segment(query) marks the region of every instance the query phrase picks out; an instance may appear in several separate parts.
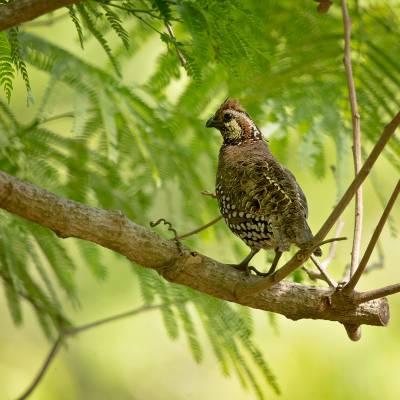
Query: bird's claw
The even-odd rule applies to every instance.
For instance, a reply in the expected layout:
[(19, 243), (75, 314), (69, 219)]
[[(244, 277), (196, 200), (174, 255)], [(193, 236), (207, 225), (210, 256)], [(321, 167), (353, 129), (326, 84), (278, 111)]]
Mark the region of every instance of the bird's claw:
[(266, 277), (267, 277), (273, 274), (274, 271), (269, 271), (264, 273), (257, 270), (255, 267), (249, 266), (248, 269), (248, 273), (250, 276), (250, 271), (253, 271), (257, 276)]
[(234, 268), (238, 270), (242, 271), (247, 275), (245, 276), (249, 276), (253, 275), (250, 273), (253, 272), (258, 276), (266, 277), (272, 274), (273, 272), (274, 271), (269, 271), (265, 273), (261, 272), (254, 267), (252, 266), (241, 264), (227, 264)]

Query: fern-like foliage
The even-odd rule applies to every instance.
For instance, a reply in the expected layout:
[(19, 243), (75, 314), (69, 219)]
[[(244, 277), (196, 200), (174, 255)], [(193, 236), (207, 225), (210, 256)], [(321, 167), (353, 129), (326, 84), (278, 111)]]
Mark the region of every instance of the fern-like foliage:
[(18, 35), (19, 31), (18, 27), (8, 29), (8, 37), (11, 49), (11, 57), (14, 65), (17, 71), (21, 73), (26, 89), (27, 93), (27, 99), (28, 105), (33, 102), (33, 97), (29, 79), (26, 65), (23, 57), (21, 51)]
[(76, 9), (74, 5), (72, 5), (67, 7), (69, 12), (69, 15), (76, 29), (81, 47), (82, 49), (84, 48), (84, 44), (83, 29), (80, 22)]
[[(180, 232), (209, 221), (218, 214), (215, 203), (198, 195), (204, 189), (212, 190), (219, 137), (204, 131), (204, 120), (227, 95), (240, 98), (259, 125), (269, 132), (269, 145), (281, 161), (301, 163), (319, 179), (327, 173), (333, 147), (336, 152), (335, 174), (338, 194), (342, 193), (347, 180), (351, 131), (349, 115), (345, 78), (342, 68), (342, 25), (339, 13), (333, 11), (321, 17), (311, 1), (197, 1), (111, 1), (85, 1), (67, 8), (82, 48), (89, 40), (97, 40), (112, 62), (100, 69), (87, 60), (83, 51), (79, 56), (38, 35), (15, 28), (0, 34), (0, 84), (8, 102), (11, 96), (15, 74), (20, 71), (29, 94), (31, 90), (26, 65), (47, 75), (48, 83), (30, 122), (22, 122), (5, 100), (0, 102), (0, 169), (72, 199), (100, 207), (121, 210), (130, 218), (143, 225), (166, 214)], [(30, 303), (44, 332), (51, 337), (69, 323), (63, 307), (64, 300), (79, 305), (79, 294), (75, 280), (77, 250), (96, 279), (105, 279), (108, 271), (102, 262), (102, 251), (91, 244), (76, 241), (68, 249), (54, 235), (2, 212), (0, 222), (0, 276), (13, 320), (20, 325), (23, 319), (21, 301)], [(133, 275), (139, 282), (144, 304), (162, 302), (168, 305), (160, 310), (168, 336), (174, 339), (183, 333), (196, 362), (203, 359), (203, 345), (198, 332), (204, 332), (224, 374), (237, 376), (245, 387), (251, 387), (261, 399), (264, 395), (262, 377), (276, 393), (279, 388), (269, 366), (254, 341), (251, 314), (248, 310), (166, 282), (152, 271), (135, 266)], [(400, 96), (399, 25), (393, 23), (400, 14), (399, 6), (366, 5), (353, 19), (354, 67), (363, 124), (363, 142), (367, 149), (376, 140), (382, 127), (398, 108)], [(161, 40), (160, 51), (154, 67), (145, 82), (139, 83), (129, 75), (122, 80), (114, 71), (120, 72), (156, 37)], [(228, 236), (222, 223), (187, 241), (201, 250), (216, 241), (223, 243), (230, 257), (241, 257), (246, 250)], [(394, 170), (400, 171), (400, 141), (393, 137), (384, 153)], [(52, 128), (52, 121), (69, 121), (70, 130)], [(63, 96), (63, 112), (53, 112), (60, 92)], [(305, 277), (298, 271), (293, 279), (300, 281)], [(172, 97), (172, 87), (180, 87)], [(119, 41), (111, 46), (116, 35)]]
[(129, 48), (129, 35), (127, 31), (125, 29), (122, 24), (121, 18), (114, 12), (108, 7), (105, 5), (101, 5), (105, 12), (105, 15), (108, 21), (113, 29), (120, 38), (127, 49)]
[(8, 32), (0, 32), (0, 86), (2, 86), (5, 92), (8, 102), (10, 102), (13, 86), (13, 80), (16, 72), (20, 72), (26, 87), (27, 95), (27, 104), (33, 103), (33, 98), (29, 79), (27, 69), (21, 50), (18, 37), (18, 27), (8, 29)]
[(8, 101), (10, 101), (12, 90), (13, 88), (12, 83), (14, 76), (15, 70), (12, 62), (11, 47), (5, 32), (0, 32), (0, 85), (2, 86), (5, 93)]

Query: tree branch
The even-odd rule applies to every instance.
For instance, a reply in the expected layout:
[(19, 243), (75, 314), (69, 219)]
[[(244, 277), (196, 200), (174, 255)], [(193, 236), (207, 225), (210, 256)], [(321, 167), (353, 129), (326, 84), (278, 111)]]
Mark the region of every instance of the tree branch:
[(121, 319), (139, 314), (143, 312), (157, 309), (175, 304), (174, 303), (169, 304), (149, 305), (142, 306), (135, 309), (102, 319), (83, 325), (69, 328), (62, 330), (50, 350), (48, 354), (33, 381), (23, 393), (16, 400), (25, 400), (31, 395), (43, 378), (48, 369), (58, 353), (67, 336), (73, 336), (107, 323), (116, 321)]
[(22, 395), (17, 398), (17, 400), (24, 400), (28, 398), (33, 392), (43, 378), (49, 367), (52, 362), (56, 356), (64, 340), (64, 337), (61, 333), (51, 348), (49, 353), (46, 358), (43, 364), (32, 382)]
[[(356, 91), (353, 76), (351, 57), (351, 21), (347, 7), (346, 0), (341, 0), (341, 5), (343, 18), (344, 32), (344, 39), (345, 43), (344, 48), (344, 63), (348, 88), (350, 105), (352, 115), (353, 147), (352, 145), (355, 175), (357, 175), (361, 168), (361, 143), (360, 116), (358, 110)], [(362, 195), (362, 186), (360, 185), (356, 192), (355, 201), (354, 232), (349, 275), (352, 276), (356, 267), (359, 263), (362, 231), (363, 204)]]
[(323, 279), (327, 282), (330, 287), (335, 288), (336, 288), (337, 284), (329, 275), (325, 269), (319, 262), (314, 255), (310, 255), (312, 256), (310, 257), (312, 261), (319, 271)]
[(3, 172), (0, 172), (0, 207), (12, 213), (51, 229), (61, 238), (74, 237), (90, 241), (115, 251), (132, 261), (145, 267), (155, 269), (169, 281), (185, 285), (218, 298), (255, 308), (280, 313), (290, 319), (297, 320), (303, 318), (322, 319), (357, 325), (366, 324), (380, 326), (386, 326), (389, 320), (389, 311), (386, 299), (380, 299), (358, 305), (352, 303), (351, 299), (337, 294), (331, 289), (302, 285), (295, 283), (284, 282), (246, 298), (237, 298), (237, 291), (245, 285), (253, 285), (265, 279), (253, 276), (249, 277), (235, 269), (182, 246), (182, 253), (177, 249), (176, 242), (159, 236), (151, 230), (130, 221), (119, 211), (105, 210), (92, 207), (59, 197), (34, 185), (23, 182)]
[[(303, 266), (302, 268), (307, 274), (310, 279), (314, 281), (317, 280), (322, 280), (328, 283), (328, 285), (332, 287), (336, 287), (337, 283), (328, 275), (327, 270), (328, 265), (330, 264), (335, 257), (336, 252), (337, 240), (331, 243), (329, 251), (327, 256), (324, 260), (320, 261), (316, 260), (316, 258), (312, 256), (311, 257), (312, 260), (317, 267), (320, 272), (316, 272), (307, 268)], [(335, 238), (338, 238), (344, 226), (344, 221), (340, 217), (336, 225)]]
[(384, 297), (390, 295), (395, 294), (400, 292), (400, 283), (390, 285), (380, 288), (360, 293), (355, 294), (355, 302), (359, 304), (368, 301)]
[(220, 221), (223, 217), (220, 215), (209, 222), (187, 233), (177, 236), (176, 239), (179, 240), (183, 239), (198, 233), (206, 229), (211, 226)]
[(349, 203), (357, 190), (365, 180), (374, 164), (400, 123), (400, 111), (384, 129), (381, 135), (364, 164), (360, 171), (354, 179), (340, 200), (316, 235), (314, 236), (313, 245), (310, 249), (300, 250), (282, 267), (272, 275), (254, 282), (244, 284), (238, 293), (238, 296), (244, 296), (253, 295), (269, 288), (281, 281), (304, 263), (311, 255), (315, 247), (323, 240)]
[(40, 16), (65, 6), (67, 6), (83, 1), (81, 0), (18, 0), (5, 5), (0, 5), (0, 31), (19, 25), (22, 23), (32, 20)]
[(32, 22), (29, 24), (29, 27), (37, 27), (48, 26), (52, 26), (56, 23), (64, 19), (69, 17), (69, 15), (67, 11), (66, 13), (52, 17), (53, 16), (48, 16), (50, 17), (46, 20), (43, 20)]
[(350, 293), (355, 287), (366, 267), (377, 242), (384, 226), (395, 203), (400, 191), (400, 180), (399, 180), (387, 204), (377, 225), (361, 261), (356, 271), (347, 284), (343, 289), (346, 294)]

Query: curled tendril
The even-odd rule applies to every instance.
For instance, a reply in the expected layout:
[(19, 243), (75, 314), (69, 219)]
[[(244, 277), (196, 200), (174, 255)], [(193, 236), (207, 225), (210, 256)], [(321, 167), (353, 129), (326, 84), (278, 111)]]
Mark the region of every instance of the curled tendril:
[(168, 231), (172, 232), (174, 234), (174, 238), (173, 239), (175, 242), (177, 246), (178, 250), (182, 255), (183, 252), (182, 245), (178, 238), (179, 237), (177, 231), (170, 222), (163, 218), (161, 218), (156, 221), (154, 221), (150, 222), (150, 226), (153, 227), (155, 227), (162, 223), (168, 227)]

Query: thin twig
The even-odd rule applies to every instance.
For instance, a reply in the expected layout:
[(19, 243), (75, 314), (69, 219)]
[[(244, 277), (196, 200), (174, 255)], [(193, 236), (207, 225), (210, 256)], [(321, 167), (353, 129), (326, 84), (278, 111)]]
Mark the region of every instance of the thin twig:
[(389, 215), (392, 208), (399, 194), (400, 190), (400, 181), (399, 179), (387, 204), (377, 225), (374, 231), (366, 250), (360, 263), (356, 271), (347, 284), (343, 289), (344, 293), (350, 293), (355, 287), (365, 269), (376, 244)]
[(329, 286), (334, 288), (338, 285), (337, 284), (329, 275), (325, 269), (319, 262), (314, 255), (310, 255), (312, 256), (310, 257), (312, 261), (317, 268), (324, 279), (329, 285)]
[(202, 195), (207, 196), (214, 198), (216, 198), (216, 194), (214, 192), (210, 192), (210, 191), (205, 190), (201, 192)]
[(162, 19), (161, 17), (154, 15), (149, 11), (151, 10), (140, 10), (129, 8), (124, 7), (116, 4), (110, 3), (105, 4), (125, 11), (128, 13), (133, 15), (146, 25), (151, 29), (161, 35), (162, 35), (162, 32), (161, 32), (156, 28), (139, 15), (137, 14), (140, 13), (145, 13), (149, 15), (154, 18)]
[[(400, 112), (398, 112), (389, 124), (386, 125), (382, 133), (360, 171), (354, 179), (340, 200), (314, 238), (315, 243), (320, 242), (328, 233), (340, 216), (351, 200), (359, 186), (363, 183), (376, 161), (400, 123)], [(237, 292), (237, 296), (249, 296), (269, 288), (282, 280), (303, 264), (312, 253), (312, 249), (305, 252), (301, 250), (296, 253), (287, 263), (271, 276), (258, 280), (254, 283), (244, 284)]]
[(74, 113), (73, 111), (69, 111), (71, 112), (67, 112), (50, 116), (46, 118), (41, 118), (37, 120), (38, 125), (39, 124), (42, 124), (50, 122), (56, 120), (64, 118), (73, 118), (75, 114)]
[[(335, 258), (337, 246), (337, 241), (335, 241), (331, 243), (328, 254), (326, 258), (320, 262), (321, 267), (326, 268), (333, 260)], [(341, 218), (340, 217), (337, 223), (335, 233), (335, 237), (339, 237), (343, 229), (344, 225), (345, 224), (343, 219)]]
[[(353, 138), (353, 156), (355, 175), (357, 175), (361, 168), (361, 142), (360, 119), (358, 108), (356, 92), (353, 75), (351, 59), (351, 21), (347, 7), (346, 0), (341, 0), (341, 5), (343, 18), (344, 32), (344, 58), (343, 60), (345, 68), (352, 116)], [(353, 244), (352, 248), (350, 270), (350, 276), (352, 276), (358, 263), (359, 265), (362, 230), (363, 205), (362, 194), (362, 186), (360, 185), (356, 192), (355, 199), (355, 211)]]
[[(328, 283), (332, 287), (337, 287), (337, 282), (330, 277), (327, 271), (327, 267), (332, 261), (335, 257), (337, 245), (337, 241), (333, 241), (330, 246), (328, 254), (326, 258), (320, 262), (312, 254), (311, 258), (313, 262), (319, 270), (321, 272), (316, 272), (303, 267), (303, 270), (306, 272), (310, 279), (315, 280), (319, 279), (324, 281)], [(339, 218), (336, 227), (335, 233), (335, 237), (338, 238), (344, 226), (344, 222), (342, 218)]]
[(315, 271), (303, 266), (302, 269), (306, 273), (310, 280), (314, 281), (319, 280), (321, 280), (327, 283), (330, 287), (334, 287), (332, 283), (333, 282), (331, 282), (318, 270), (319, 271)]
[(65, 329), (60, 332), (59, 336), (51, 348), (43, 364), (39, 370), (33, 381), (20, 397), (16, 400), (26, 400), (32, 393), (41, 381), (61, 347), (67, 337), (72, 336), (107, 323), (112, 322), (147, 311), (158, 309), (175, 304), (176, 303), (167, 303), (169, 304), (147, 305), (125, 312), (121, 313), (83, 325)]
[(180, 240), (186, 238), (202, 231), (211, 226), (219, 221), (224, 217), (221, 216), (219, 216), (217, 217), (208, 223), (197, 228), (189, 232), (176, 237), (177, 240)]
[(384, 128), (382, 133), (362, 167), (361, 169), (348, 188), (340, 200), (315, 236), (314, 240), (317, 242), (323, 240), (345, 209), (351, 200), (358, 188), (364, 181), (388, 142), (400, 124), (400, 110), (389, 123)]
[(185, 68), (187, 64), (187, 61), (182, 52), (179, 48), (176, 38), (174, 34), (172, 26), (168, 22), (164, 22), (166, 27), (172, 42), (173, 42), (176, 52), (182, 66)]
[(378, 299), (389, 295), (395, 294), (400, 292), (400, 283), (396, 283), (398, 284), (389, 285), (381, 288), (359, 293), (355, 296), (355, 301), (358, 305), (359, 304), (372, 300)]
[(61, 333), (53, 345), (51, 349), (42, 366), (31, 384), (21, 396), (16, 400), (24, 400), (28, 398), (32, 393), (38, 385), (43, 378), (48, 369), (58, 352), (60, 348), (63, 343), (65, 336)]
[(336, 237), (328, 239), (327, 239), (320, 242), (315, 245), (312, 249), (314, 251), (317, 247), (330, 243), (334, 243), (334, 242), (347, 240), (347, 237)]
[(148, 9), (140, 9), (128, 7), (120, 6), (122, 5), (112, 3), (111, 1), (107, 2), (99, 0), (94, 0), (106, 6), (111, 6), (122, 10), (132, 14), (142, 13), (147, 14), (152, 17), (158, 19), (162, 19), (162, 17), (158, 15), (153, 13), (152, 10)]
[[(29, 129), (32, 126), (38, 125), (54, 121), (55, 120), (66, 118), (73, 118), (75, 115), (74, 111), (68, 111), (70, 112), (66, 112), (58, 114), (51, 115), (48, 117), (41, 117), (36, 119), (31, 126), (28, 126)], [(90, 112), (94, 112), (95, 110), (94, 108), (90, 108), (86, 111)]]
[[(385, 260), (383, 252), (382, 247), (379, 241), (378, 241), (376, 246), (378, 253), (378, 260), (375, 262), (368, 264), (363, 273), (363, 275), (366, 275), (375, 270), (382, 269), (384, 268), (384, 264)], [(345, 284), (350, 280), (349, 274), (350, 264), (347, 264), (341, 280), (342, 283)]]
[(303, 266), (302, 265), (302, 270), (306, 273), (310, 280), (314, 281), (319, 280), (323, 280), (321, 281), (327, 282), (323, 275), (318, 271), (315, 271)]

